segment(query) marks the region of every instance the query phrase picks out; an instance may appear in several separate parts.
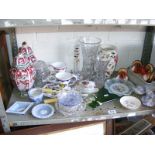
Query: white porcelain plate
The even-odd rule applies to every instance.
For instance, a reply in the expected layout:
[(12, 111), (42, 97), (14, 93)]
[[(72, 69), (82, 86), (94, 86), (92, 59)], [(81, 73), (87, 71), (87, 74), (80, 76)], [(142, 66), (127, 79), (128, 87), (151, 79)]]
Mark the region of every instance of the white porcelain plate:
[(66, 68), (66, 64), (63, 62), (55, 62), (51, 64), (55, 69), (62, 69)]
[(32, 110), (32, 115), (37, 118), (41, 119), (45, 119), (50, 117), (54, 114), (54, 110), (53, 106), (52, 106), (48, 104), (38, 104), (40, 105), (36, 105)]
[(56, 78), (61, 81), (67, 81), (73, 78), (73, 75), (71, 73), (65, 72), (60, 72), (56, 74)]
[(135, 110), (139, 108), (141, 105), (141, 101), (137, 98), (133, 96), (125, 96), (121, 98), (120, 101), (121, 105), (126, 108), (131, 110)]
[(31, 108), (34, 103), (32, 102), (26, 102), (16, 101), (13, 105), (6, 110), (6, 113), (16, 114), (20, 114), (23, 115)]

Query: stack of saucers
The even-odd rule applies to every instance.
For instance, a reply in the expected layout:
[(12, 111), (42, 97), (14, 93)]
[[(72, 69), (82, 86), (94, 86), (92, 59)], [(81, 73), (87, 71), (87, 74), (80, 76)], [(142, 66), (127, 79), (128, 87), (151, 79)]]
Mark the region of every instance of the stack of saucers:
[(59, 94), (58, 95), (58, 103), (56, 105), (57, 110), (61, 113), (65, 115), (71, 115), (76, 114), (76, 113), (85, 109), (85, 105), (83, 101), (82, 97), (78, 92), (74, 91), (69, 91), (71, 92), (62, 92)]

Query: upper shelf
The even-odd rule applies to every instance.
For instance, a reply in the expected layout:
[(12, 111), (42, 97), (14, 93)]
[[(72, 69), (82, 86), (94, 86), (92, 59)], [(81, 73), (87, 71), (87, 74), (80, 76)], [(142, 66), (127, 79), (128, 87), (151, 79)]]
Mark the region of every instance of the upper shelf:
[(155, 26), (155, 19), (0, 19), (0, 28), (20, 27), (33, 26), (44, 26), (61, 25), (134, 25), (151, 26)]

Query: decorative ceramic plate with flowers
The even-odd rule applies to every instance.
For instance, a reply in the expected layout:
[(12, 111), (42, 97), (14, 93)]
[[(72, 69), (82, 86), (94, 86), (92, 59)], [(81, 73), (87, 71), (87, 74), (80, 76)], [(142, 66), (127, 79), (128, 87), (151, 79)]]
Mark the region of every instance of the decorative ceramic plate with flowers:
[(108, 79), (105, 83), (105, 87), (109, 92), (110, 93), (118, 95), (118, 96), (129, 95), (133, 92), (134, 85), (129, 81), (122, 80), (113, 78), (114, 79)]

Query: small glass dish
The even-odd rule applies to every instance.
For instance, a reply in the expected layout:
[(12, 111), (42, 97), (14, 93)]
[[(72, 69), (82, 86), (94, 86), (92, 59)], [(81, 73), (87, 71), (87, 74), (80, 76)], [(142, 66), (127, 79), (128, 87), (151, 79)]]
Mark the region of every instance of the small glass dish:
[(13, 105), (6, 110), (6, 113), (17, 114), (23, 115), (31, 108), (34, 103), (32, 102), (26, 102), (16, 101)]
[(56, 105), (57, 110), (61, 113), (65, 115), (71, 115), (77, 112), (78, 111), (80, 111), (84, 109), (85, 108), (84, 105), (82, 96), (77, 92), (75, 91), (71, 91), (69, 92), (62, 92), (59, 94), (58, 95), (58, 103)]

